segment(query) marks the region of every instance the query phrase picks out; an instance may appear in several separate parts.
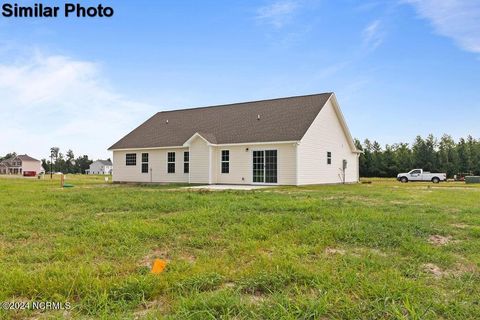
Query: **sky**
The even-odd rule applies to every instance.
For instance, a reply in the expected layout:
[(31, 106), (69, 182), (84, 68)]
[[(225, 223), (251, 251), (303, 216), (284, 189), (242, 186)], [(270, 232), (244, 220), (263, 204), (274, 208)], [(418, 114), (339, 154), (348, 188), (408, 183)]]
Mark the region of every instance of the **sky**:
[[(112, 157), (107, 148), (158, 111), (334, 91), (353, 136), (361, 140), (368, 138), (384, 144), (413, 141), (416, 136), (451, 134), (455, 138), (470, 135), (480, 138), (480, 0), (392, 0), (388, 1), (318, 0), (211, 1), (98, 0), (80, 2), (85, 5), (109, 5), (115, 9), (113, 18), (63, 18), (45, 19), (0, 17), (0, 155), (10, 152), (25, 153), (40, 159), (48, 157), (50, 147), (57, 146), (64, 153), (71, 148), (77, 156), (86, 155), (94, 159)], [(44, 1), (44, 5), (64, 5), (62, 1)], [(29, 5), (35, 1), (17, 0), (18, 4)]]

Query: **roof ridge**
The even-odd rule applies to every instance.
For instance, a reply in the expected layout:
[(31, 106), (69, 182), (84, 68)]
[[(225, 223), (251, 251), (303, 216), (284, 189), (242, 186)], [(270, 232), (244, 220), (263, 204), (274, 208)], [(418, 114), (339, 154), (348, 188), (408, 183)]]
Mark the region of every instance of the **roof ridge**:
[(210, 108), (225, 107), (235, 105), (244, 104), (248, 104), (260, 102), (274, 101), (281, 100), (285, 100), (299, 98), (318, 96), (325, 95), (331, 95), (335, 92), (323, 92), (325, 93), (320, 93), (304, 95), (300, 95), (287, 97), (272, 98), (268, 99), (263, 99), (250, 101), (246, 101), (234, 103), (221, 104), (215, 105), (205, 106), (176, 109), (161, 111), (160, 111), (155, 114), (160, 114), (172, 112), (184, 111), (202, 109)]

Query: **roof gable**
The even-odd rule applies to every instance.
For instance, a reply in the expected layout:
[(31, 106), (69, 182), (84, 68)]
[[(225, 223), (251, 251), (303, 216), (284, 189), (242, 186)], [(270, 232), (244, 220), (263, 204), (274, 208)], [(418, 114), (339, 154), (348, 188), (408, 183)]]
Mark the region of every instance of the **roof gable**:
[(333, 93), (325, 93), (313, 95), (249, 102), (217, 106), (159, 112), (114, 144), (109, 149), (151, 148), (181, 146), (197, 133), (207, 140), (215, 144), (226, 144), (258, 142), (300, 141), (318, 114)]
[[(331, 98), (329, 99), (331, 103), (331, 107), (332, 106), (339, 124), (347, 141), (352, 152), (357, 153), (363, 153), (356, 149), (356, 147), (352, 136), (345, 119), (339, 105), (335, 94), (332, 94)], [(310, 126), (307, 131), (310, 130)]]

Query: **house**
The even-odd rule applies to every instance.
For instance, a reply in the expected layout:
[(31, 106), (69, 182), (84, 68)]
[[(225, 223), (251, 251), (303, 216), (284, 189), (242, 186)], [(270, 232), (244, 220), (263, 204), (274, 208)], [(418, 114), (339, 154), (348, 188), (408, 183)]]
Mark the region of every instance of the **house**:
[(26, 155), (20, 155), (14, 156), (8, 159), (6, 159), (0, 162), (0, 174), (5, 175), (5, 174), (14, 175), (36, 175), (44, 171), (44, 170), (40, 161), (29, 156), (25, 154)]
[(111, 160), (97, 160), (90, 164), (89, 170), (88, 168), (85, 172), (87, 174), (91, 174), (108, 175), (112, 174), (113, 166)]
[(359, 152), (356, 148), (334, 93), (319, 94), (189, 109), (159, 112), (117, 142), (109, 148), (113, 153), (113, 182), (136, 182), (214, 184), (305, 185), (309, 184), (346, 183), (358, 182), (359, 176)]

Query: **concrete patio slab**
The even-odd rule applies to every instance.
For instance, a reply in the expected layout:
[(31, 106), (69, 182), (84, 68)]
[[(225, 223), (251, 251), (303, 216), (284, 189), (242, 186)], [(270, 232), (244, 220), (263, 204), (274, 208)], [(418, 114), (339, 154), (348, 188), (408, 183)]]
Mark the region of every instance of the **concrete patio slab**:
[(193, 190), (197, 189), (217, 191), (228, 190), (249, 190), (262, 189), (271, 187), (272, 186), (267, 186), (247, 185), (203, 185), (201, 186), (197, 186), (185, 187), (182, 189), (193, 189)]

